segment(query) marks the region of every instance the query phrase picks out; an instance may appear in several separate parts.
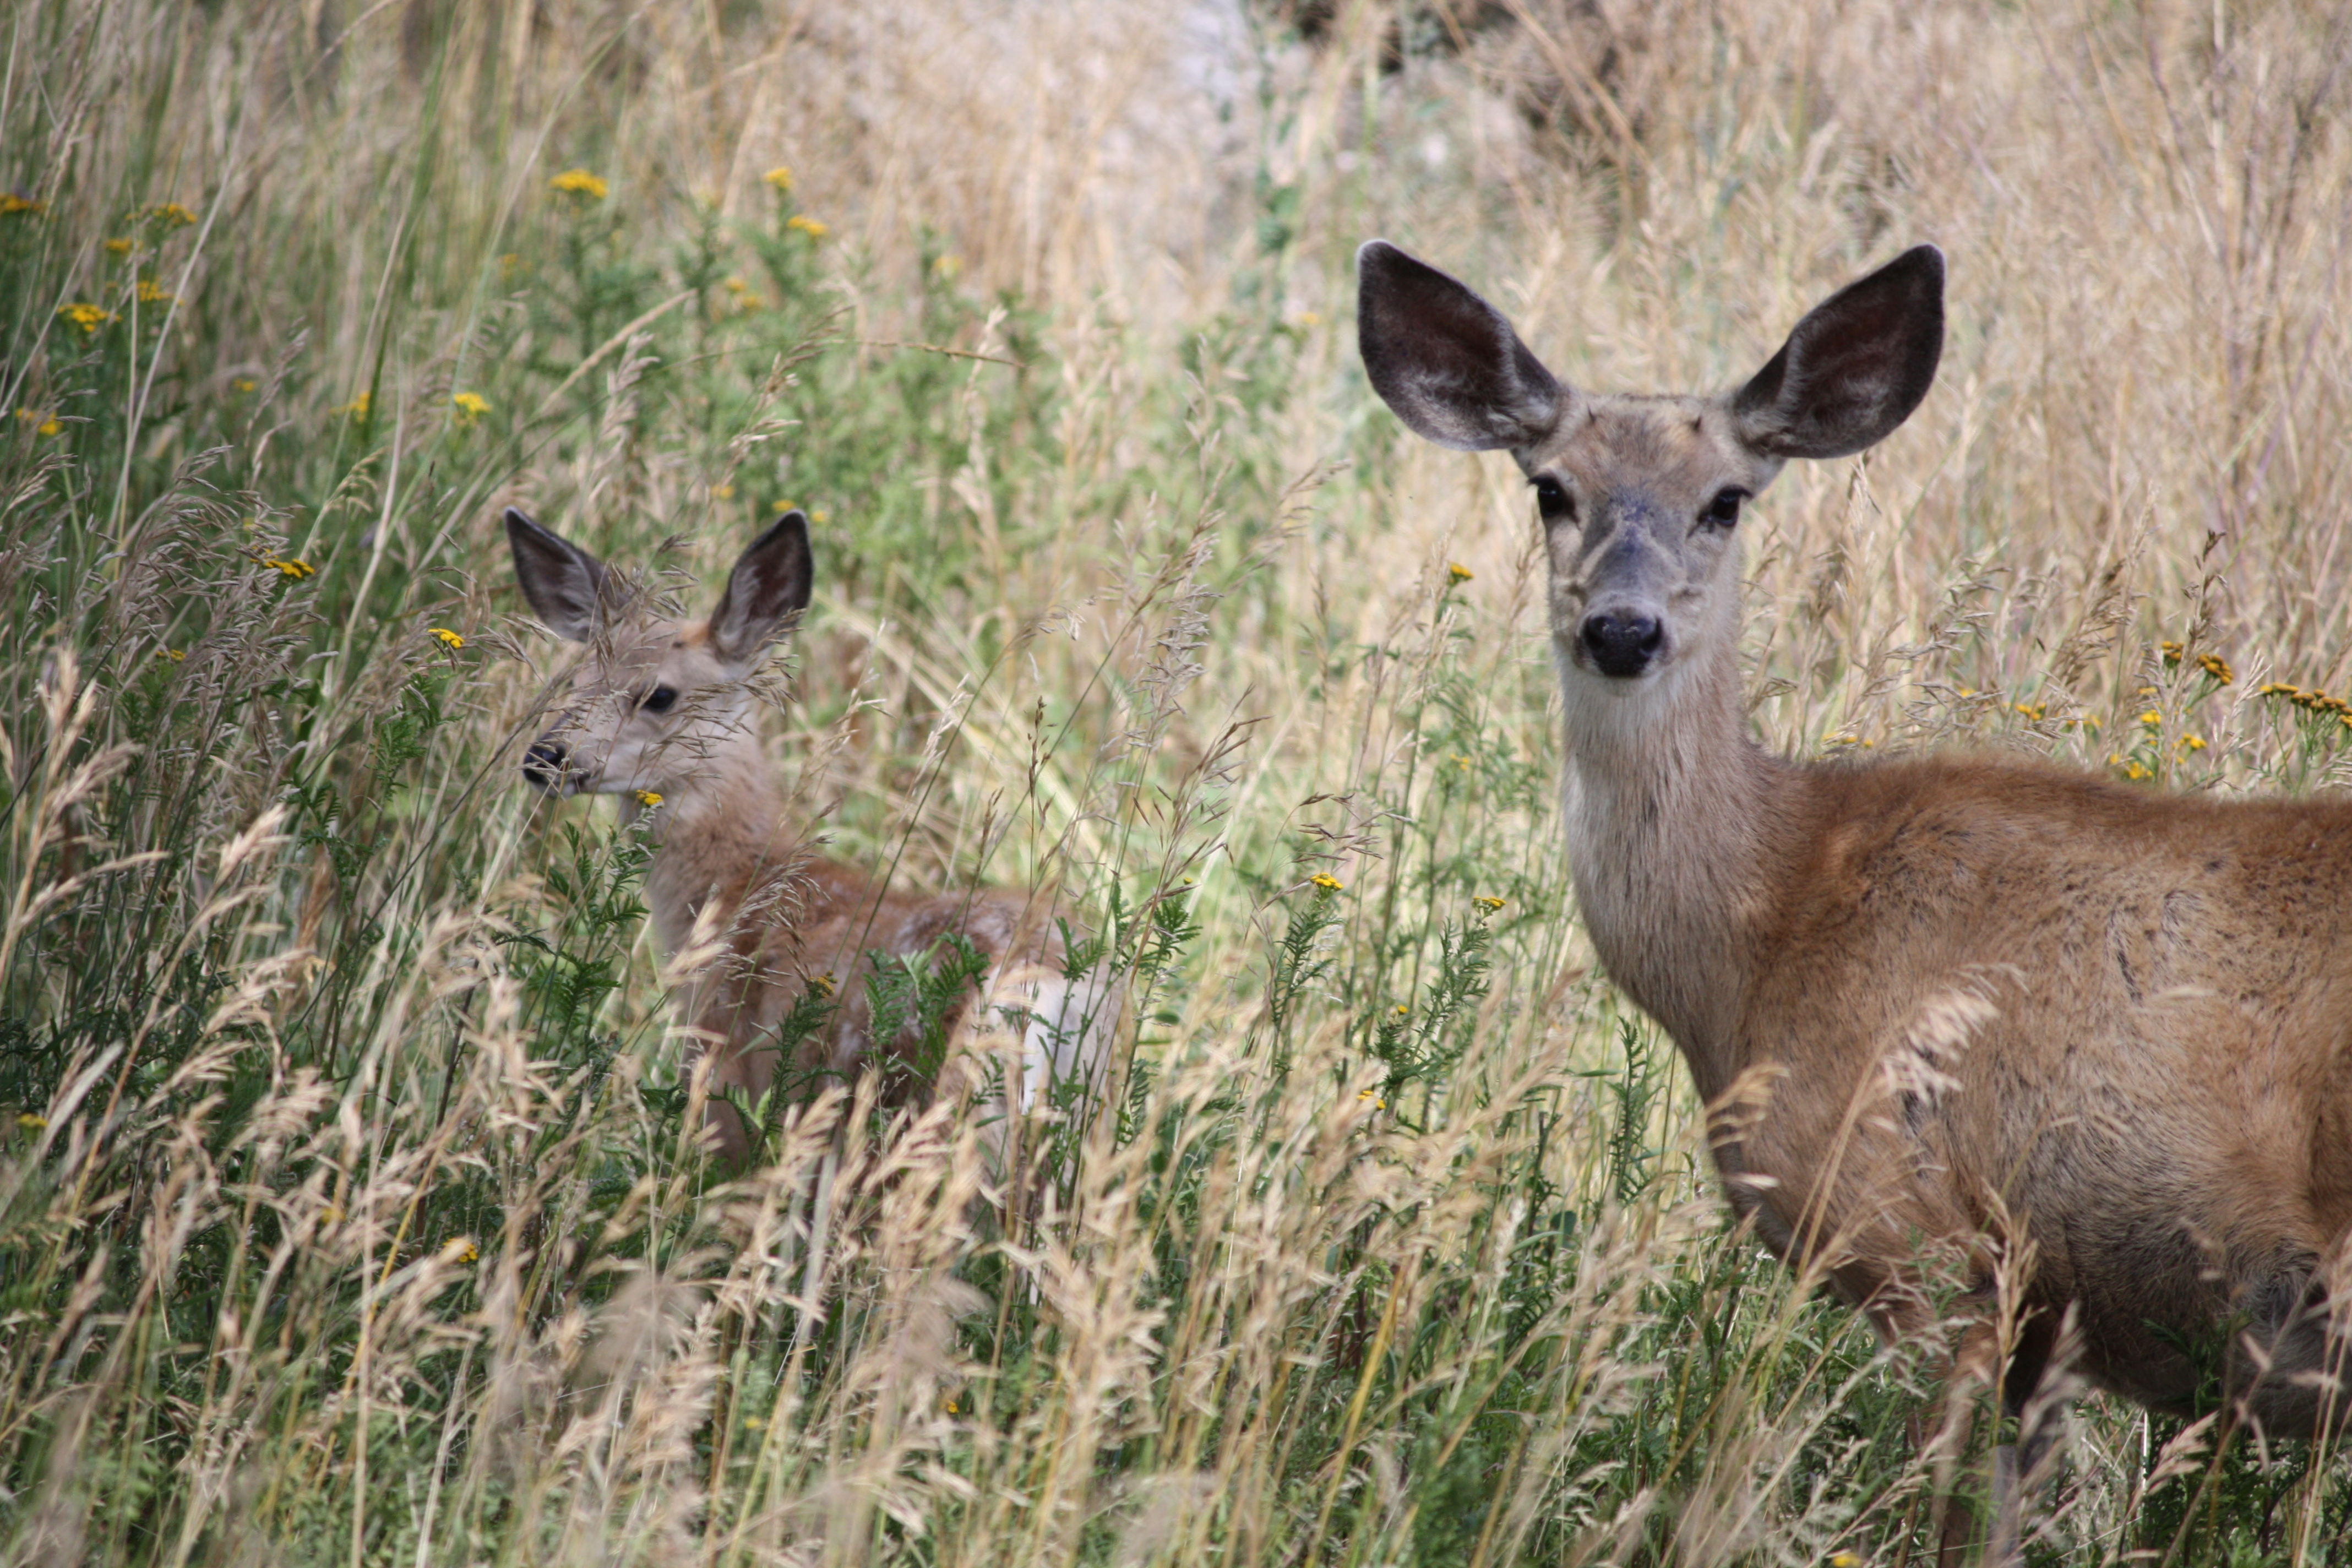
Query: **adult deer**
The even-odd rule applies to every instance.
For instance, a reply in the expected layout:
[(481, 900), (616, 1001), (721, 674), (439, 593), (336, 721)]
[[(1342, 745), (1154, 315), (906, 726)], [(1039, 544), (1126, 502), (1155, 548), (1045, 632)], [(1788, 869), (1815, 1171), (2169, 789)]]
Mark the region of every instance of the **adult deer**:
[[(1956, 1347), (1957, 1372), (1995, 1378), (2016, 1411), (2042, 1378), (2064, 1314), (2077, 1317), (2082, 1370), (2107, 1389), (2163, 1411), (2188, 1412), (2211, 1400), (2270, 1436), (2308, 1436), (2342, 1426), (2352, 1261), (2352, 804), (2221, 800), (2162, 794), (2019, 759), (1932, 755), (1860, 765), (1771, 756), (1748, 738), (1739, 652), (1742, 510), (1789, 460), (1858, 454), (1896, 429), (1929, 390), (1943, 343), (1943, 256), (1923, 245), (1819, 304), (1747, 384), (1719, 396), (1591, 395), (1559, 383), (1477, 293), (1382, 241), (1360, 250), (1360, 351), (1373, 385), (1407, 426), (1445, 447), (1508, 450), (1532, 484), (1549, 563), (1549, 626), (1565, 709), (1564, 817), (1578, 905), (1611, 979), (1669, 1032), (1710, 1104), (1760, 1089), (1760, 1100), (1725, 1119), (1713, 1152), (1731, 1204), (1781, 1258), (1818, 1268), (1889, 1338), (1931, 1326), (1916, 1259), (1921, 1239), (1958, 1248), (1983, 1314)], [(2031, 1267), (2006, 1366), (1990, 1303), (1995, 1258)]]
[[(976, 1107), (999, 1154), (1013, 1119), (1035, 1108), (1058, 1082), (1098, 1090), (1121, 995), (1100, 967), (1073, 977), (1051, 906), (1028, 891), (966, 890), (928, 895), (897, 891), (862, 868), (820, 855), (809, 826), (793, 820), (761, 746), (750, 679), (772, 644), (791, 634), (809, 602), (814, 569), (805, 516), (789, 510), (741, 554), (708, 619), (689, 624), (653, 614), (644, 595), (627, 593), (594, 557), (510, 508), (504, 520), (518, 577), (535, 616), (557, 636), (586, 646), (559, 720), (528, 749), (521, 771), (543, 793), (617, 795), (625, 816), (650, 811), (655, 849), (644, 887), (658, 936), (671, 953), (704, 952), (679, 1002), (695, 1054), (710, 1057), (706, 1120), (722, 1154), (740, 1161), (750, 1144), (733, 1100), (754, 1103), (769, 1089), (789, 1046), (797, 1073), (844, 1076), (897, 1060), (904, 1081), (935, 1074), (934, 1089), (971, 1101), (991, 1083), (1003, 1087), (998, 1103)], [(924, 1061), (928, 1021), (908, 1006), (887, 1038), (877, 1038), (873, 962), (925, 971), (976, 954), (988, 963), (978, 987), (949, 1002), (944, 1054)], [(799, 1040), (780, 1041), (780, 1031), (822, 1020)]]

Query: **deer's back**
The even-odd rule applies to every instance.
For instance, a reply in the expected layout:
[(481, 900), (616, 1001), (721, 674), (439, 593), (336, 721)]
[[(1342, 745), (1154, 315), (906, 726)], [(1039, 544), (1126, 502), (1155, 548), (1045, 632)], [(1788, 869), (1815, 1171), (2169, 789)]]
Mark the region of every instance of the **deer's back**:
[[(1025, 893), (991, 889), (922, 895), (888, 891), (854, 866), (819, 860), (795, 868), (781, 895), (750, 905), (729, 936), (735, 953), (730, 982), (711, 987), (697, 1010), (701, 1028), (724, 1039), (766, 1081), (758, 1055), (789, 1044), (793, 1072), (845, 1076), (893, 1060), (908, 1070), (899, 1080), (919, 1089), (941, 1064), (929, 1058), (940, 1040), (954, 1044), (982, 1019), (988, 1000), (1034, 972), (1058, 972), (1062, 950), (1050, 909)], [(799, 1003), (813, 992), (831, 1002), (821, 1029), (788, 1042), (778, 1039)], [(978, 971), (958, 984), (942, 982), (928, 1000), (913, 995), (910, 973), (941, 977), (976, 959)], [(877, 991), (898, 1024), (877, 1039)], [(896, 972), (874, 985), (877, 961)]]
[(2279, 1321), (2296, 1309), (2315, 1263), (2352, 1226), (2352, 802), (2225, 802), (2153, 794), (2035, 765), (1942, 760), (1807, 771), (1787, 802), (1779, 898), (1751, 925), (1754, 978), (1739, 1013), (1739, 1058), (1782, 1069), (1767, 1112), (1736, 1156), (1762, 1174), (1779, 1220), (1798, 1228), (1808, 1194), (1832, 1227), (1849, 1226), (1860, 1258), (1844, 1281), (1863, 1295), (1916, 1233), (1959, 1237), (1989, 1229), (2032, 1242), (2039, 1294), (2080, 1304), (2094, 1373), (2114, 1386), (2160, 1405), (2189, 1398), (2197, 1374), (2183, 1350), (2231, 1310)]

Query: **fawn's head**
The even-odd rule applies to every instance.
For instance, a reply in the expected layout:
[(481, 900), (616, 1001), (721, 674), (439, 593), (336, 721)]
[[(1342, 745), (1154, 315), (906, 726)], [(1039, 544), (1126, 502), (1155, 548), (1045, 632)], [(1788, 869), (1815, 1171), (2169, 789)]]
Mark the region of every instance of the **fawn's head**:
[(741, 554), (708, 620), (689, 623), (646, 615), (623, 603), (602, 562), (511, 508), (504, 520), (518, 576), (533, 612), (551, 631), (589, 649), (572, 674), (569, 699), (556, 721), (528, 750), (521, 768), (527, 779), (545, 793), (690, 795), (723, 773), (729, 760), (757, 750), (751, 699), (745, 683), (768, 644), (790, 633), (810, 599), (813, 567), (805, 517), (797, 509), (787, 512)]
[(1425, 438), (1458, 450), (1509, 449), (1532, 484), (1546, 535), (1550, 574), (1549, 618), (1564, 683), (1628, 696), (1706, 663), (1706, 654), (1737, 641), (1739, 574), (1736, 534), (1743, 506), (1792, 458), (1834, 458), (1863, 450), (1895, 429), (1925, 396), (1936, 373), (1943, 335), (1941, 252), (1923, 245), (1832, 296), (1802, 318), (1780, 350), (1740, 389), (1712, 396), (1590, 395), (1558, 382), (1523, 344), (1504, 315), (1465, 286), (1378, 239), (1360, 250), (1360, 346), (1372, 385), (1404, 423)]

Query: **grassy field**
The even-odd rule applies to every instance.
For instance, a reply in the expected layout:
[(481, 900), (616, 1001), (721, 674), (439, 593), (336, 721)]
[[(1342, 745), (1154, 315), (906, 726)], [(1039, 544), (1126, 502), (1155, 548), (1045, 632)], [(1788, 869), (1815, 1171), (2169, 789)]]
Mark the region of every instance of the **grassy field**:
[[(1485, 288), (1560, 374), (1600, 389), (1714, 389), (1748, 374), (1821, 294), (1920, 239), (1950, 254), (1952, 331), (1935, 393), (1869, 460), (1800, 466), (1757, 505), (1748, 531), (1755, 729), (1790, 752), (2014, 747), (2177, 789), (2314, 791), (2352, 773), (2352, 15), (2340, 5), (1702, 0), (1034, 5), (1015, 0), (618, 5), (589, 0), (6, 0), (0, 21), (0, 1535), (22, 1563), (1895, 1563), (1929, 1543), (1930, 1486), (1912, 1446), (1927, 1346), (1891, 1350), (1726, 1224), (1672, 1046), (1597, 973), (1569, 897), (1553, 805), (1557, 734), (1531, 504), (1506, 459), (1444, 454), (1407, 436), (1368, 390), (1353, 350), (1351, 252), (1384, 234)], [(635, 896), (648, 846), (599, 802), (548, 805), (515, 784), (564, 650), (524, 623), (496, 519), (509, 500), (697, 604), (784, 500), (813, 510), (820, 580), (772, 751), (843, 853), (927, 887), (969, 879), (1053, 886), (1136, 978), (1115, 1101), (1045, 1143), (1034, 1206), (992, 1208), (973, 1132), (845, 1085), (776, 1112), (756, 1172), (718, 1170), (696, 1146), (662, 968)], [(2352, 1464), (2084, 1396), (2032, 1519), (2036, 1561), (2242, 1565), (2352, 1561)]]

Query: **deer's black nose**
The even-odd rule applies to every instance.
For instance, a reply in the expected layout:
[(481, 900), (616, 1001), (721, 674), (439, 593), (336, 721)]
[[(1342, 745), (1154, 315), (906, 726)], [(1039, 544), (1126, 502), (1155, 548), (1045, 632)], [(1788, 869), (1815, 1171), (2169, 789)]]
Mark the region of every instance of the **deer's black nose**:
[(1580, 635), (1591, 659), (1602, 674), (1614, 678), (1628, 678), (1643, 674), (1663, 642), (1663, 626), (1654, 616), (1603, 612), (1587, 616)]
[(571, 771), (568, 749), (557, 742), (541, 739), (528, 749), (522, 765), (522, 771), (529, 781), (541, 790), (554, 792), (561, 790)]

